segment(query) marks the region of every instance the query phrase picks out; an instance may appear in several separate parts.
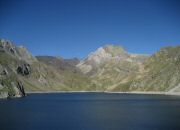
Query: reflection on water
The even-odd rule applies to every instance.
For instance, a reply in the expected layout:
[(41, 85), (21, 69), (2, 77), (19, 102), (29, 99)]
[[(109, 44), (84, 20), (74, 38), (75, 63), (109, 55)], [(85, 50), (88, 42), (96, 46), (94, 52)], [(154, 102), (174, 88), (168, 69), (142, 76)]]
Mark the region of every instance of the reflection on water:
[(180, 97), (176, 96), (154, 95), (147, 95), (125, 94), (118, 94), (96, 93), (62, 93), (58, 94), (32, 94), (25, 98), (16, 99), (10, 100), (0, 100), (0, 130), (10, 130), (14, 129), (23, 130), (56, 130), (60, 129), (65, 130), (76, 130), (74, 129), (83, 130), (119, 130), (130, 129), (141, 130), (150, 129), (148, 130), (157, 129), (180, 129)]

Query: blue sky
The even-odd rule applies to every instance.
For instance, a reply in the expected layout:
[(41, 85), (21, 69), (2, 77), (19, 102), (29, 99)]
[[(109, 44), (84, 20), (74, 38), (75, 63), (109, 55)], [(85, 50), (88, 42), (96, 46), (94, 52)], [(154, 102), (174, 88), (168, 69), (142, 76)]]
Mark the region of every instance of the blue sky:
[(92, 51), (96, 50), (97, 48), (106, 44), (110, 44), (121, 45), (130, 52), (152, 54), (164, 46), (176, 45), (180, 45), (180, 0), (0, 0), (0, 38), (8, 39), (20, 45), (24, 45), (35, 55), (50, 55), (61, 56), (67, 58), (75, 57), (84, 58)]

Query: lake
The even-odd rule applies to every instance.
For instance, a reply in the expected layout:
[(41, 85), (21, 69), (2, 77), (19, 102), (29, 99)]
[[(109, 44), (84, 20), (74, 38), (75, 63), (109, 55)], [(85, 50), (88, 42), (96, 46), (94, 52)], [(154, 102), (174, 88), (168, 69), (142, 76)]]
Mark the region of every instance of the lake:
[(130, 130), (160, 130), (158, 129), (167, 130), (173, 130), (180, 129), (180, 96), (160, 95), (133, 94), (97, 93), (57, 93), (49, 94), (31, 94), (24, 98), (21, 98), (9, 100), (0, 100), (0, 130), (66, 130)]

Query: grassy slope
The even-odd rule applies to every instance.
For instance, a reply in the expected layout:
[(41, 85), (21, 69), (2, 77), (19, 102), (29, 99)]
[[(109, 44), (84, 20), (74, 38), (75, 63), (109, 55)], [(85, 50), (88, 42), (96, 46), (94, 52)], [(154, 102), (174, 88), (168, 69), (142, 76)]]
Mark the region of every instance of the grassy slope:
[(132, 91), (167, 91), (171, 89), (180, 83), (180, 46), (176, 46), (178, 47), (167, 47), (163, 48), (158, 52), (150, 57), (144, 64), (144, 72), (139, 75), (137, 75), (126, 83), (122, 84), (114, 89), (113, 91), (118, 91), (122, 90), (123, 86), (129, 88), (125, 90)]
[(125, 61), (118, 61), (120, 62), (115, 61), (111, 60), (113, 61), (104, 64), (99, 68), (101, 68), (98, 72), (93, 78), (92, 76), (92, 80), (100, 86), (99, 88), (105, 91), (110, 91), (119, 86), (119, 84), (126, 82), (137, 73), (138, 73), (139, 67), (137, 64)]
[(180, 83), (180, 46), (176, 46), (178, 47), (167, 47), (163, 48), (157, 53), (150, 58), (145, 64), (146, 64), (145, 68), (147, 71), (147, 72), (144, 79), (147, 86), (145, 90), (149, 90), (164, 91), (168, 90)]

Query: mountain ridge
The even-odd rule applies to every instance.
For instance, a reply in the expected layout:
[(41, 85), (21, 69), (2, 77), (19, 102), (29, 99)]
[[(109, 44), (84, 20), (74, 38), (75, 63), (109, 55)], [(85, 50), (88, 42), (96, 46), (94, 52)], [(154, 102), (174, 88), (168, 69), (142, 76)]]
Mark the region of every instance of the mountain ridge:
[(60, 91), (86, 91), (121, 92), (145, 91), (164, 92), (178, 93), (180, 90), (179, 83), (180, 85), (180, 71), (179, 67), (180, 63), (180, 46), (172, 47), (165, 47), (161, 49), (156, 53), (150, 56), (141, 54), (135, 54), (127, 52), (124, 48), (120, 46), (108, 45), (98, 48), (95, 52), (90, 53), (85, 59), (81, 60), (76, 58), (70, 59), (64, 59), (60, 57), (52, 56), (33, 56), (26, 48), (21, 46), (17, 46), (12, 42), (8, 40), (0, 40), (0, 97), (4, 98), (11, 97), (21, 97), (26, 95), (25, 92), (37, 92)]

